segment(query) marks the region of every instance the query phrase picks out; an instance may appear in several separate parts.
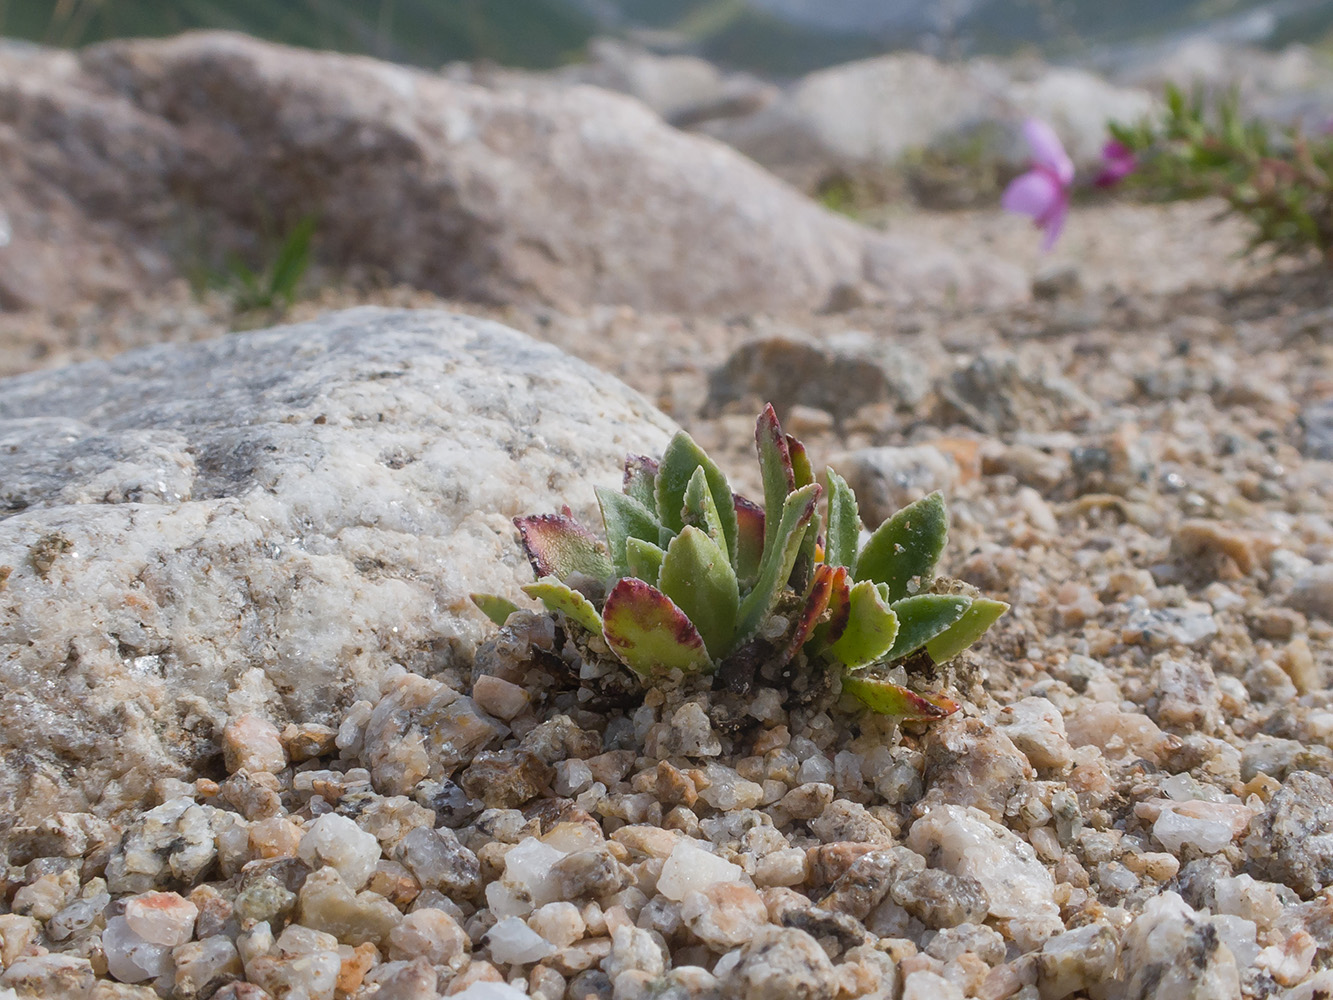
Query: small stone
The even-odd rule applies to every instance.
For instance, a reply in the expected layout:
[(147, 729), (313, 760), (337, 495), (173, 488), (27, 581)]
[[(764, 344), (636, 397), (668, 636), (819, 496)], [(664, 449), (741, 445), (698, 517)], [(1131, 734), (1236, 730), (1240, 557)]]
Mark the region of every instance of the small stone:
[[(848, 914), (863, 921), (886, 897), (898, 879), (907, 875), (924, 871), (926, 860), (903, 846), (894, 848), (873, 850), (856, 858), (834, 884), (820, 905), (824, 908)], [(984, 911), (987, 904), (984, 899), (981, 904)]]
[(1270, 945), (1259, 952), (1252, 962), (1256, 967), (1267, 972), (1282, 986), (1294, 986), (1308, 975), (1319, 946), (1313, 936), (1304, 930), (1297, 930), (1279, 944)]
[(71, 899), (79, 884), (78, 872), (71, 868), (55, 873), (44, 874), (18, 890), (13, 897), (12, 912), (29, 916), (43, 922), (51, 920)]
[(1143, 758), (1155, 763), (1161, 763), (1171, 748), (1171, 740), (1145, 715), (1121, 711), (1115, 704), (1097, 703), (1080, 709), (1065, 720), (1069, 741), (1075, 747), (1094, 745), (1113, 760), (1130, 755)]
[(523, 712), (531, 702), (530, 696), (521, 686), (499, 677), (488, 674), (481, 674), (474, 680), (472, 696), (478, 707), (483, 711), (499, 719), (506, 721), (511, 720)]
[(754, 881), (757, 886), (793, 886), (805, 884), (809, 876), (809, 862), (807, 853), (799, 848), (792, 847), (776, 850), (758, 859), (755, 864)]
[(902, 1000), (964, 1000), (964, 995), (961, 989), (943, 976), (928, 970), (918, 970), (910, 973), (904, 980)]
[(6, 988), (25, 998), (78, 998), (88, 996), (94, 988), (95, 974), (91, 963), (87, 958), (56, 953), (21, 956), (7, 966), (0, 978), (0, 988)]
[[(1248, 574), (1254, 571), (1259, 562), (1260, 554), (1264, 547), (1256, 537), (1234, 526), (1204, 519), (1191, 519), (1183, 522), (1177, 530), (1173, 540), (1174, 550), (1180, 558), (1197, 563), (1220, 557), (1230, 560), (1241, 573)], [(1213, 578), (1218, 578), (1215, 571), (1209, 574)]]
[(586, 923), (578, 907), (572, 903), (564, 901), (557, 901), (545, 904), (535, 910), (528, 920), (528, 925), (535, 931), (558, 948), (565, 948), (582, 939), (586, 929)]
[(1221, 703), (1222, 694), (1211, 666), (1202, 659), (1163, 656), (1158, 663), (1157, 675), (1153, 686), (1155, 694), (1148, 706), (1149, 713), (1159, 725), (1173, 729), (1206, 733), (1214, 732), (1222, 721)]
[(557, 947), (530, 928), (521, 917), (506, 917), (498, 922), (486, 935), (486, 941), (494, 961), (501, 964), (526, 964), (543, 960), (555, 954)]
[(368, 891), (354, 893), (334, 868), (323, 868), (312, 873), (302, 885), (299, 896), (299, 921), (304, 926), (330, 934), (343, 943), (355, 946), (368, 941), (381, 944), (403, 917), (397, 908), (376, 893)]
[(234, 915), (241, 921), (275, 923), (279, 917), (284, 917), (296, 906), (298, 885), (288, 888), (275, 872), (264, 872), (251, 864), (243, 868), (242, 884), (233, 902)]
[(553, 718), (539, 724), (524, 736), (520, 744), (521, 748), (537, 754), (543, 760), (551, 764), (564, 760), (586, 760), (598, 755), (602, 749), (602, 741), (598, 733), (583, 729), (577, 725), (566, 715), (558, 715)]
[(1289, 601), (1291, 607), (1311, 617), (1318, 617), (1333, 623), (1333, 563), (1325, 563), (1311, 567), (1296, 578)]
[(1234, 915), (1253, 921), (1263, 931), (1275, 924), (1282, 915), (1285, 906), (1297, 900), (1287, 887), (1259, 881), (1247, 874), (1241, 874), (1234, 877), (1218, 879), (1214, 886), (1215, 912)]
[(775, 997), (786, 997), (795, 1000), (833, 1000), (838, 990), (834, 968), (825, 952), (811, 935), (798, 929), (764, 925), (740, 950), (736, 963), (725, 976), (719, 974), (724, 986), (724, 995), (742, 1000), (768, 1000)]
[(793, 819), (812, 819), (818, 817), (833, 800), (835, 793), (834, 785), (821, 781), (808, 781), (790, 790), (777, 804), (776, 808)]
[(690, 892), (701, 891), (718, 883), (743, 883), (748, 880), (742, 868), (701, 847), (698, 842), (690, 838), (680, 838), (666, 860), (657, 883), (657, 891), (671, 900), (682, 901)]
[(528, 802), (549, 787), (555, 775), (554, 769), (535, 753), (522, 748), (478, 753), (463, 774), (460, 783), (466, 793), (472, 798), (482, 800), (489, 808), (515, 808)]
[(1303, 432), (1301, 447), (1302, 454), (1308, 458), (1333, 461), (1333, 399), (1324, 399), (1307, 405), (1302, 409), (1299, 419)]
[(874, 815), (863, 805), (844, 799), (835, 799), (820, 816), (808, 822), (809, 830), (828, 846), (849, 842), (855, 844), (880, 844), (891, 847), (895, 841), (894, 830), (887, 827), (882, 819)]
[(612, 942), (609, 936), (586, 937), (576, 944), (560, 950), (550, 963), (566, 976), (577, 976), (587, 970), (591, 969), (609, 956)]
[(1191, 647), (1200, 646), (1218, 634), (1219, 627), (1211, 606), (1204, 602), (1190, 601), (1178, 607), (1140, 608), (1133, 612), (1121, 631), (1122, 642), (1157, 649), (1165, 649), (1175, 646)]
[(106, 958), (109, 973), (122, 982), (136, 983), (161, 976), (174, 967), (170, 946), (148, 941), (133, 931), (123, 916), (109, 918), (102, 935), (102, 945)]
[(486, 898), (492, 911), (499, 917), (526, 916), (535, 908), (559, 898), (558, 882), (553, 868), (565, 854), (534, 837), (527, 837), (506, 852), (503, 879), (486, 885)]
[(267, 719), (251, 714), (245, 714), (228, 722), (223, 731), (222, 740), (225, 767), (230, 775), (241, 771), (277, 773), (287, 766), (286, 753), (277, 728)]
[(998, 965), (1005, 960), (1006, 944), (1002, 935), (992, 928), (981, 924), (964, 923), (953, 927), (940, 930), (928, 944), (926, 954), (947, 963), (955, 960), (965, 954), (972, 954), (988, 966)]
[(452, 898), (469, 898), (480, 890), (481, 884), (481, 867), (477, 855), (460, 842), (457, 835), (447, 827), (432, 830), (427, 827), (419, 827), (406, 834), (396, 848), (397, 859), (409, 869), (421, 886), (439, 890)]
[(193, 903), (172, 892), (155, 892), (141, 895), (127, 901), (124, 912), (126, 923), (133, 932), (145, 940), (170, 947), (183, 944), (192, 938), (198, 909)]
[(504, 978), (492, 963), (486, 961), (473, 960), (462, 973), (452, 980), (445, 991), (445, 996), (461, 996), (473, 1000), (515, 1000), (519, 997), (527, 997), (521, 991), (505, 983)]
[(374, 944), (367, 942), (345, 951), (340, 948), (341, 963), (339, 975), (334, 988), (346, 994), (355, 993), (363, 982), (367, 973), (380, 962), (380, 952)]
[(284, 728), (280, 735), (281, 742), (292, 762), (297, 763), (324, 756), (334, 750), (337, 731), (331, 727), (315, 723), (291, 723)]
[(871, 526), (878, 525), (902, 508), (936, 490), (949, 494), (959, 480), (959, 467), (953, 456), (929, 444), (902, 447), (886, 446), (861, 449), (833, 457), (829, 462), (846, 480), (857, 497), (863, 522)]
[(978, 808), (995, 820), (1003, 819), (1006, 805), (1020, 784), (1036, 777), (1029, 762), (1002, 729), (990, 726), (983, 720), (954, 715), (932, 726), (924, 741), (926, 765), (925, 782), (929, 789), (924, 804), (947, 803)]
[(1160, 811), (1153, 824), (1153, 835), (1167, 850), (1179, 855), (1184, 847), (1189, 846), (1205, 854), (1212, 854), (1222, 850), (1247, 828), (1253, 815), (1251, 810), (1241, 804), (1194, 800), (1179, 802), (1168, 802), (1155, 799), (1139, 803), (1135, 807), (1136, 814), (1146, 815), (1149, 809), (1160, 806)]
[(238, 952), (232, 941), (224, 935), (217, 935), (180, 945), (172, 953), (175, 971), (175, 993), (182, 1000), (188, 1000), (211, 995), (217, 988), (240, 977), (243, 971)]
[(1173, 891), (1149, 898), (1123, 937), (1122, 963), (1127, 977), (1124, 996), (1171, 1000), (1175, 998), (1208, 998), (1212, 1000), (1240, 1000), (1241, 990), (1236, 962), (1229, 948), (1218, 943), (1218, 930), (1203, 916), (1192, 909)]
[(325, 864), (335, 868), (348, 888), (358, 890), (366, 884), (381, 856), (381, 848), (375, 836), (359, 828), (352, 819), (333, 813), (329, 813), (315, 820), (307, 829), (298, 849), (298, 856), (314, 869)]
[(273, 858), (296, 855), (305, 831), (296, 823), (285, 817), (273, 816), (254, 823), (249, 829), (249, 846), (254, 855), (260, 858)]
[(195, 884), (205, 869), (216, 861), (218, 856), (216, 836), (211, 822), (215, 810), (182, 796), (169, 800), (139, 816), (114, 851), (107, 865), (106, 876), (109, 891), (116, 895), (144, 893), (170, 881)]
[(928, 862), (952, 874), (971, 878), (980, 884), (989, 900), (989, 915), (1004, 918), (1058, 917), (1059, 909), (1054, 900), (1054, 884), (1049, 873), (1036, 856), (1030, 844), (1009, 830), (992, 821), (978, 810), (949, 805), (933, 809), (914, 823), (907, 839), (908, 846), (926, 858)]
[(591, 786), (593, 782), (592, 771), (582, 759), (572, 759), (557, 762), (554, 766), (555, 776), (552, 783), (552, 790), (558, 795), (568, 797), (576, 796)]
[(763, 900), (753, 888), (737, 883), (720, 883), (687, 894), (681, 904), (680, 913), (685, 923), (693, 933), (717, 952), (722, 952), (741, 945), (748, 941), (760, 927), (768, 922), (768, 911)]
[(602, 963), (602, 970), (615, 982), (622, 973), (633, 970), (645, 973), (651, 977), (661, 976), (665, 969), (665, 959), (662, 948), (650, 932), (628, 923), (620, 923), (611, 929), (611, 950)]
[(1107, 924), (1091, 923), (1052, 937), (1043, 944), (1039, 957), (1039, 985), (1043, 1000), (1058, 1000), (1114, 978), (1119, 954), (1119, 935)]
[(422, 887), (419, 881), (405, 865), (395, 861), (381, 860), (368, 882), (366, 888), (387, 899), (400, 909), (404, 909), (416, 899), (421, 891)]
[(721, 744), (703, 707), (696, 702), (687, 702), (674, 712), (667, 727), (661, 732), (653, 745), (647, 748), (647, 752), (658, 757), (715, 757), (721, 753)]
[(1139, 854), (1128, 853), (1123, 856), (1123, 863), (1132, 872), (1159, 882), (1165, 882), (1175, 877), (1180, 868), (1180, 860), (1172, 854), (1160, 852), (1144, 852)]
[(763, 787), (758, 783), (741, 778), (733, 768), (710, 762), (704, 769), (705, 783), (699, 789), (698, 796), (715, 809), (726, 812), (756, 808), (763, 800)]
[(331, 1000), (342, 968), (337, 940), (330, 935), (292, 924), (284, 930), (275, 943), (273, 953), (262, 955), (244, 963), (247, 978), (275, 997), (305, 997), (311, 1000)]
[(551, 874), (556, 886), (557, 897), (568, 900), (607, 896), (620, 890), (624, 884), (618, 862), (604, 847), (591, 850), (577, 851), (561, 858), (552, 865)]
[(393, 960), (409, 960), (424, 956), (434, 966), (450, 965), (470, 950), (470, 942), (464, 930), (452, 916), (441, 909), (424, 907), (406, 915), (388, 935), (389, 958)]
[(919, 920), (928, 928), (946, 928), (968, 923), (978, 923), (985, 919), (991, 908), (990, 900), (985, 888), (978, 879), (935, 869), (907, 873), (893, 883), (890, 898), (880, 903), (880, 909), (891, 905), (899, 907)]
[(438, 974), (425, 958), (419, 958), (409, 961), (401, 960), (388, 962), (375, 968), (366, 978), (368, 983), (378, 988), (374, 996), (383, 1000), (438, 1000)]
[[(46, 935), (55, 941), (64, 941), (88, 929), (101, 917), (111, 899), (110, 894), (102, 892), (86, 898), (76, 899), (57, 913), (46, 923)], [(0, 927), (0, 940), (3, 940), (4, 931)], [(0, 957), (0, 968), (6, 963)], [(4, 949), (0, 945), (0, 953)]]
[(996, 716), (996, 724), (1039, 772), (1063, 772), (1072, 761), (1072, 749), (1068, 741), (1063, 716), (1048, 699), (1028, 697), (1004, 707)]
[(1307, 898), (1333, 882), (1333, 783), (1328, 778), (1305, 771), (1293, 771), (1252, 826), (1243, 844), (1253, 871), (1272, 881), (1282, 883)]

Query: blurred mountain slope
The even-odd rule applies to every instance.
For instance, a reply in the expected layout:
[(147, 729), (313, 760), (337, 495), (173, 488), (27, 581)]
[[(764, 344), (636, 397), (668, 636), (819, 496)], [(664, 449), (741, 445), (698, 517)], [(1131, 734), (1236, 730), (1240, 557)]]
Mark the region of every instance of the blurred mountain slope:
[(1093, 57), (1106, 69), (1137, 59), (1146, 47), (1200, 37), (1233, 43), (1277, 46), (1293, 41), (1333, 44), (1333, 3), (1325, 0), (1009, 0), (0, 0), (0, 33), (50, 44), (77, 45), (113, 37), (170, 35), (191, 28), (227, 28), (305, 47), (362, 53), (428, 67), (459, 59), (484, 59), (507, 65), (544, 69), (579, 58), (588, 40), (599, 33), (629, 36), (660, 50), (688, 51), (725, 66), (773, 76), (791, 76), (896, 49), (915, 48), (941, 55), (1002, 54), (1035, 50), (1060, 60)]
[(576, 58), (599, 25), (567, 0), (269, 0), (0, 0), (0, 33), (43, 43), (70, 46), (119, 37), (162, 37), (197, 28), (231, 29), (291, 45), (364, 54), (427, 67), (458, 59), (487, 59), (508, 65), (545, 69)]

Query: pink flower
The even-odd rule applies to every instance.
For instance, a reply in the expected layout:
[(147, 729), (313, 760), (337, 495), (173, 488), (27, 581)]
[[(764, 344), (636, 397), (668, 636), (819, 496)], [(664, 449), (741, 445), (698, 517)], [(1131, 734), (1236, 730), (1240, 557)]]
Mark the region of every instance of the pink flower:
[(1112, 139), (1103, 146), (1102, 153), (1103, 165), (1093, 183), (1099, 187), (1108, 188), (1117, 184), (1136, 169), (1137, 161), (1134, 152), (1117, 140)]
[(1058, 239), (1063, 229), (1069, 206), (1069, 192), (1074, 176), (1074, 166), (1055, 133), (1046, 122), (1030, 118), (1023, 126), (1023, 131), (1032, 153), (1032, 168), (1013, 180), (1003, 194), (1001, 204), (1008, 211), (1031, 216), (1036, 226), (1044, 231), (1042, 250), (1047, 252)]

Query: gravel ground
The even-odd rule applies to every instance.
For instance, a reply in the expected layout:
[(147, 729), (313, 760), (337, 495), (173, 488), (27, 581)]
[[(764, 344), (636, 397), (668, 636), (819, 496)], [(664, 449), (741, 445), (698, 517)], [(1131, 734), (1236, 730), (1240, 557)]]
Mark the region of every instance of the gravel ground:
[[(1058, 257), (1038, 264), (1033, 234), (1001, 215), (895, 216), (884, 221), (1033, 262), (1038, 298), (1007, 313), (899, 314), (867, 304), (820, 316), (684, 319), (603, 308), (578, 317), (523, 310), (484, 311), (621, 375), (694, 433), (745, 492), (753, 492), (752, 419), (764, 397), (781, 402), (786, 427), (855, 482), (864, 514), (879, 516), (936, 487), (947, 491), (953, 524), (943, 569), (1014, 605), (960, 670), (962, 711), (938, 724), (895, 727), (830, 695), (809, 704), (777, 687), (746, 700), (690, 685), (619, 702), (545, 617), (522, 614), (479, 651), (471, 674), (390, 677), (378, 703), (357, 703), (337, 730), (235, 718), (224, 735), (225, 776), (161, 783), (160, 804), (123, 831), (88, 816), (61, 815), (11, 844), (0, 928), (0, 996), (295, 998), (567, 997), (1042, 998), (1317, 997), (1333, 982), (1333, 568), (1333, 295), (1327, 273), (1237, 260), (1240, 233), (1208, 222), (1213, 206), (1100, 206), (1077, 211)], [(114, 353), (143, 342), (216, 336), (230, 322), (224, 305), (173, 292), (152, 301), (49, 319), (6, 320), (5, 373)], [(382, 290), (355, 300), (438, 306), (411, 290)], [(294, 318), (350, 301), (339, 291), (298, 307)]]

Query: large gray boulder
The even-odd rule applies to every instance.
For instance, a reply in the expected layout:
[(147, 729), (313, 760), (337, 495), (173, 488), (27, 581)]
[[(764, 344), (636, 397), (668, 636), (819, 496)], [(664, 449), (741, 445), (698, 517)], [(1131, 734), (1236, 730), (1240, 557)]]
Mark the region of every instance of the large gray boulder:
[(614, 303), (674, 313), (818, 308), (841, 285), (870, 282), (901, 301), (1012, 299), (1026, 293), (1015, 269), (980, 257), (972, 260), (917, 240), (887, 244), (894, 269), (881, 268), (886, 238), (824, 210), (734, 151), (716, 142), (674, 130), (636, 100), (592, 87), (516, 81), (487, 88), (366, 58), (291, 49), (228, 33), (198, 33), (170, 39), (108, 43), (79, 52), (0, 52), (0, 201), (9, 213), (11, 244), (0, 250), (0, 307), (54, 306), (89, 297), (136, 290), (176, 272), (181, 261), (256, 247), (262, 235), (310, 213), (319, 219), (316, 254), (332, 267), (367, 271), (434, 292), (483, 302)]
[(277, 721), (337, 722), (338, 711), (360, 697), (378, 698), (380, 679), (397, 664), (423, 674), (467, 662), (486, 625), (467, 597), (475, 589), (510, 594), (532, 577), (510, 520), (514, 515), (557, 510), (563, 502), (591, 511), (594, 484), (618, 484), (626, 452), (658, 454), (674, 427), (642, 398), (608, 375), (498, 324), (443, 313), (358, 309), (308, 323), (186, 346), (161, 345), (102, 361), (0, 381), (0, 578), (0, 706), (0, 827), (30, 825), (56, 810), (110, 814), (148, 798), (156, 778), (188, 774), (214, 753), (227, 715), (255, 710)]
[(1309, 133), (1326, 129), (1330, 114), (1329, 95), (1333, 90), (1333, 61), (1324, 53), (1301, 44), (1291, 44), (1278, 52), (1197, 36), (1144, 49), (1141, 57), (1115, 69), (1115, 79), (1125, 85), (1149, 88), (1157, 92), (1168, 82), (1188, 89), (1202, 87), (1219, 97), (1235, 92), (1245, 113), (1278, 124), (1302, 124)]
[(979, 167), (988, 161), (1018, 170), (1029, 156), (1020, 134), (1021, 122), (1032, 116), (1048, 121), (1061, 137), (1075, 162), (1086, 166), (1098, 162), (1108, 119), (1134, 121), (1151, 110), (1153, 101), (1146, 91), (1112, 84), (1089, 71), (1026, 60), (975, 59), (963, 62), (944, 62), (910, 51), (853, 62), (810, 73), (753, 115), (706, 123), (703, 130), (733, 145), (790, 181), (806, 188), (827, 177), (896, 168), (909, 158), (927, 151), (945, 158), (966, 153)]

